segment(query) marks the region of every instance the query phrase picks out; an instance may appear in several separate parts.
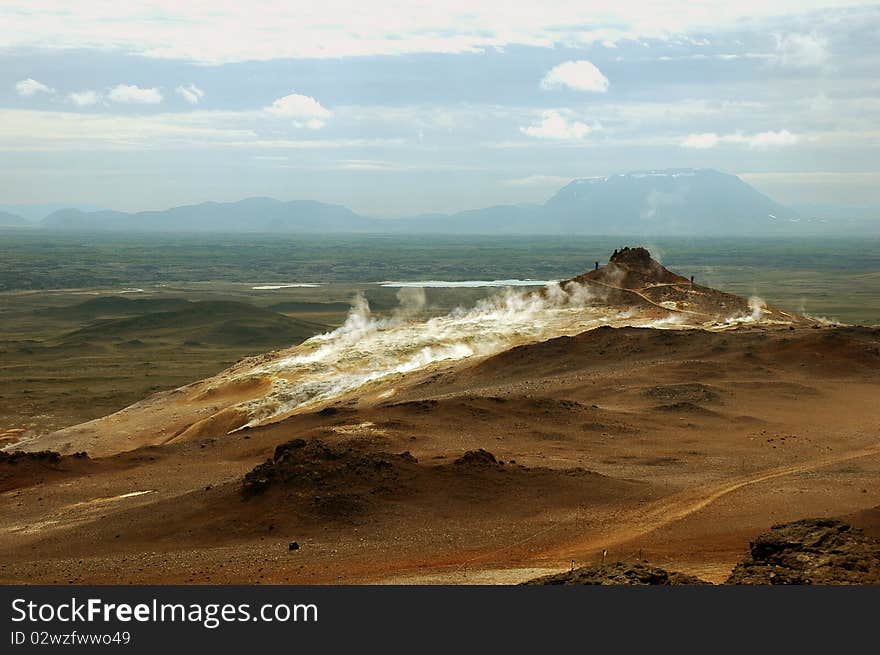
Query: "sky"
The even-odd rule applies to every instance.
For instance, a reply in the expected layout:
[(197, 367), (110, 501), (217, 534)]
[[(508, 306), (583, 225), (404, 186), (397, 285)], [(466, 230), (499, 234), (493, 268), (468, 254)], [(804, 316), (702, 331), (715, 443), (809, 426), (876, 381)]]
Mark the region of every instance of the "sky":
[(782, 203), (880, 204), (880, 6), (845, 0), (707, 0), (469, 1), (325, 0), (321, 2), (200, 0), (2, 0), (0, 10), (0, 204), (71, 203), (133, 211), (206, 201), (231, 201), (254, 195), (340, 203), (367, 215), (389, 217), (467, 209), (501, 203), (542, 202), (572, 179), (656, 168), (710, 167), (736, 174)]

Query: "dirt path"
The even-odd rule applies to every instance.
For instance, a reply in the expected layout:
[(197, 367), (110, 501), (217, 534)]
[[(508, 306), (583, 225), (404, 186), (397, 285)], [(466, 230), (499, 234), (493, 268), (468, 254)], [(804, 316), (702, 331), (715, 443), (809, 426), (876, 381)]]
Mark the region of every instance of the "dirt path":
[[(665, 311), (670, 312), (688, 314), (696, 316), (700, 316), (706, 318), (711, 318), (710, 315), (703, 312), (698, 312), (690, 310), (678, 309), (672, 309), (664, 306), (654, 301), (639, 290), (616, 286), (595, 280), (591, 280), (587, 279), (586, 282), (633, 294), (652, 305), (657, 307)], [(676, 284), (659, 284), (653, 286), (681, 286)]]
[[(864, 457), (880, 455), (880, 442), (864, 448), (755, 472), (709, 485), (702, 485), (684, 490), (623, 514), (614, 526), (585, 535), (538, 552), (526, 550), (528, 545), (547, 533), (570, 524), (566, 521), (558, 521), (537, 531), (498, 548), (453, 562), (447, 562), (433, 566), (426, 563), (402, 568), (379, 579), (370, 579), (371, 583), (402, 584), (514, 584), (531, 576), (532, 571), (540, 571), (540, 575), (567, 570), (571, 560), (584, 561), (601, 550), (627, 543), (701, 511), (721, 498), (745, 487), (781, 477), (819, 469), (842, 462)], [(480, 567), (502, 557), (511, 562), (511, 566), (502, 568)]]
[(880, 455), (880, 442), (865, 448), (765, 470), (727, 480), (720, 484), (706, 485), (687, 489), (649, 504), (635, 511), (626, 518), (625, 526), (588, 535), (575, 541), (557, 546), (540, 554), (539, 559), (543, 561), (550, 560), (568, 561), (599, 550), (628, 542), (697, 513), (721, 498), (742, 488), (784, 476), (820, 469), (837, 463), (874, 455)]

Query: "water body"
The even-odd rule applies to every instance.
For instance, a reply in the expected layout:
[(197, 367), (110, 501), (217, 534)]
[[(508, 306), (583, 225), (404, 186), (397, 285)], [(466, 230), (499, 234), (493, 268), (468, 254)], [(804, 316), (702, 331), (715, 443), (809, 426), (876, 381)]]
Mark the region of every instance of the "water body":
[(252, 287), (253, 290), (276, 290), (290, 288), (316, 288), (320, 286), (319, 284), (303, 283), (293, 283), (291, 284), (265, 285), (255, 286)]
[(436, 280), (414, 281), (391, 281), (379, 283), (381, 287), (396, 288), (463, 288), (508, 287), (542, 287), (559, 280), (504, 279), (506, 280), (493, 280), (489, 281), (483, 280), (448, 281)]

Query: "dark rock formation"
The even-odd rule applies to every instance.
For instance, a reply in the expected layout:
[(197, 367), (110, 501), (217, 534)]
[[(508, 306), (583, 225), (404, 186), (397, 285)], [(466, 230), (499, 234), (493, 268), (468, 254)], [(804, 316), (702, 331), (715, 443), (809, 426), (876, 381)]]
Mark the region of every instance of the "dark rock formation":
[(410, 453), (394, 454), (366, 451), (359, 447), (330, 445), (318, 440), (293, 439), (276, 447), (272, 458), (256, 466), (244, 476), (241, 490), (245, 499), (262, 495), (274, 487), (283, 490), (289, 502), (308, 503), (320, 516), (341, 517), (358, 514), (374, 495), (393, 493), (400, 489), (417, 465), (415, 459)]
[(865, 535), (862, 531), (836, 519), (821, 518), (800, 520), (791, 523), (776, 525), (750, 543), (750, 554), (735, 567), (725, 584), (880, 584), (880, 542)]
[(571, 571), (537, 578), (523, 583), (525, 585), (705, 585), (710, 583), (693, 576), (677, 572), (673, 572), (642, 562), (615, 562), (593, 566), (578, 568)]
[(465, 452), (461, 457), (455, 460), (454, 464), (460, 466), (472, 466), (476, 467), (493, 466), (500, 464), (495, 456), (490, 452), (481, 448), (477, 450)]
[[(35, 462), (46, 462), (54, 464), (61, 461), (61, 456), (58, 452), (47, 450), (31, 452), (27, 452), (18, 450), (20, 451), (6, 452), (0, 451), (0, 464), (15, 464), (22, 461)], [(77, 458), (81, 457), (86, 454), (75, 453)]]
[(625, 264), (632, 267), (643, 268), (650, 268), (652, 263), (652, 258), (649, 251), (643, 247), (625, 247), (620, 250), (615, 250), (610, 258), (610, 262), (618, 264)]

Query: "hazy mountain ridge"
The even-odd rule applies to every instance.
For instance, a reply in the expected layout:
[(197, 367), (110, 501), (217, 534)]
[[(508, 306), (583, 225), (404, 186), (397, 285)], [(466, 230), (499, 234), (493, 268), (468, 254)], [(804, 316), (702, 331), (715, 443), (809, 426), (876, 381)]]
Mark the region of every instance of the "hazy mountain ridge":
[(28, 221), (22, 217), (16, 214), (0, 210), (0, 227), (11, 226), (28, 226)]
[(166, 232), (471, 234), (628, 234), (735, 235), (739, 236), (825, 234), (837, 231), (868, 233), (876, 229), (876, 221), (837, 221), (799, 215), (795, 210), (778, 203), (734, 175), (710, 169), (669, 169), (642, 171), (573, 180), (542, 204), (499, 205), (449, 214), (428, 214), (400, 219), (369, 218), (342, 206), (307, 200), (281, 201), (270, 198), (251, 198), (229, 203), (210, 202), (135, 213), (66, 209), (49, 214), (41, 223), (44, 228), (58, 230), (112, 230)]
[(376, 221), (361, 216), (342, 206), (307, 200), (282, 201), (257, 197), (229, 203), (211, 202), (180, 206), (165, 210), (130, 213), (114, 211), (85, 212), (75, 209), (61, 210), (48, 215), (42, 222), (43, 227), (59, 229), (120, 230), (203, 232), (335, 232), (367, 231)]
[(24, 220), (26, 224), (37, 224), (50, 214), (57, 211), (69, 209), (78, 209), (85, 212), (101, 211), (103, 208), (92, 205), (88, 205), (76, 203), (42, 203), (40, 204), (0, 204), (0, 211), (20, 217)]

